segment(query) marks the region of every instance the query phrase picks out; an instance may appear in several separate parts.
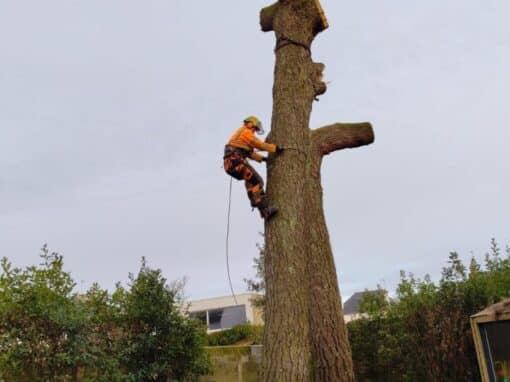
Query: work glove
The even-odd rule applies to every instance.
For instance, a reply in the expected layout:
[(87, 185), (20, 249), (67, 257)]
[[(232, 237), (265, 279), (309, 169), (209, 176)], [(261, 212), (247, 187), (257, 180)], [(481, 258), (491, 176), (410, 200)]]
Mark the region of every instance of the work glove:
[(276, 154), (281, 154), (284, 150), (282, 147), (278, 146), (276, 146)]

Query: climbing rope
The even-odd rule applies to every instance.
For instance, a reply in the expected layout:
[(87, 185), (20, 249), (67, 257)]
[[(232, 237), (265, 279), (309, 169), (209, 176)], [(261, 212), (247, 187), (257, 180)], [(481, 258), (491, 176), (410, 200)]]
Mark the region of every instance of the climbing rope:
[(228, 204), (227, 223), (226, 238), (225, 247), (227, 272), (229, 283), (233, 298), (234, 298), (235, 305), (238, 305), (235, 293), (233, 287), (230, 273), (229, 258), (229, 243), (230, 221), (231, 202), (232, 190), (232, 185), (233, 179), (231, 176), (230, 179), (229, 191)]
[[(232, 194), (232, 187), (233, 179), (234, 178), (230, 177), (229, 190), (228, 202), (227, 221), (226, 234), (225, 249), (226, 265), (228, 278), (231, 291), (234, 300), (236, 306), (237, 304), (237, 299), (233, 288), (230, 271), (229, 260), (229, 245), (230, 223), (231, 202)], [(294, 150), (302, 153), (306, 155), (306, 152), (297, 147), (293, 147), (289, 146), (290, 147), (283, 147), (284, 150)]]
[(303, 150), (297, 147), (287, 146), (282, 146), (282, 149), (287, 150), (293, 150), (305, 155), (307, 154), (305, 150)]

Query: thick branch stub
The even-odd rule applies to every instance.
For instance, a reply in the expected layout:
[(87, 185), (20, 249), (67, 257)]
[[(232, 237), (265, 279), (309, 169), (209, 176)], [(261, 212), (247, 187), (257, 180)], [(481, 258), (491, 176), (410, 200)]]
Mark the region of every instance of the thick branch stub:
[(260, 22), (261, 30), (264, 32), (274, 31), (273, 26), (274, 16), (279, 6), (279, 3), (274, 3), (273, 5), (263, 8), (260, 12)]
[(315, 99), (318, 100), (316, 97), (325, 93), (327, 89), (327, 85), (326, 84), (323, 80), (323, 73), (325, 66), (323, 63), (313, 63), (313, 84), (315, 96)]
[(328, 28), (328, 22), (326, 16), (322, 7), (319, 0), (314, 0), (317, 11), (319, 15), (319, 19), (315, 27), (316, 33), (318, 33)]
[(309, 15), (311, 15), (311, 19), (312, 23), (311, 28), (314, 36), (328, 28), (328, 22), (323, 9), (320, 3), (320, 0), (278, 0), (277, 2), (260, 10), (260, 25), (263, 32), (274, 31), (274, 21), (275, 15), (281, 6), (287, 6), (294, 7), (297, 9), (302, 9), (306, 8)]
[(368, 121), (361, 123), (337, 123), (313, 130), (311, 134), (312, 144), (315, 150), (322, 156), (330, 154), (331, 152), (347, 148), (353, 148), (370, 144), (374, 141), (374, 133), (371, 125)]

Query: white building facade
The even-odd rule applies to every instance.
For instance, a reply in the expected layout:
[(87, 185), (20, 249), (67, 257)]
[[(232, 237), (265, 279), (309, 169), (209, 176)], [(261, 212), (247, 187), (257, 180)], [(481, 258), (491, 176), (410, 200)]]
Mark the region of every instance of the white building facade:
[(254, 306), (253, 299), (260, 298), (261, 294), (251, 293), (243, 293), (235, 296), (225, 296), (191, 301), (188, 309), (190, 316), (203, 322), (207, 325), (208, 332), (228, 329), (236, 325), (248, 323), (255, 325), (263, 325), (262, 310)]

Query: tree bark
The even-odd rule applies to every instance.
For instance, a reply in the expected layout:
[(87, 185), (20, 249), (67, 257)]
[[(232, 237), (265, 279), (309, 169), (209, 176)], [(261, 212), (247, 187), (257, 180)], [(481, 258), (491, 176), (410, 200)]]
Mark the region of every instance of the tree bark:
[(323, 210), (322, 191), (320, 180), (320, 167), (323, 156), (340, 149), (368, 144), (374, 140), (370, 123), (354, 124), (337, 124), (310, 131), (309, 121), (313, 100), (326, 91), (326, 85), (322, 80), (323, 64), (312, 62), (310, 46), (315, 36), (328, 25), (318, 0), (281, 0), (261, 11), (260, 22), (263, 31), (274, 31), (276, 36), (272, 123), (268, 140), (286, 149), (281, 155), (271, 155), (268, 165), (268, 197), (271, 204), (279, 208), (278, 215), (265, 224), (265, 268), (266, 296), (263, 370), (263, 380), (270, 382), (287, 381), (291, 382), (308, 381), (354, 381), (351, 355), (344, 322), (336, 272)]
[[(278, 182), (268, 182), (268, 199), (279, 208), (278, 219), (273, 219), (267, 223), (265, 232), (267, 257), (265, 256), (265, 278), (270, 282), (266, 286), (266, 301), (264, 342), (265, 346), (263, 367), (264, 381), (309, 381), (311, 360), (311, 351), (309, 339), (308, 292), (306, 280), (302, 278), (306, 273), (306, 247), (303, 241), (305, 234), (305, 226), (300, 223), (306, 220), (306, 211), (302, 197), (293, 197), (307, 186), (305, 176), (307, 164), (306, 156), (297, 151), (289, 151), (279, 156), (271, 158), (268, 167), (268, 179), (278, 179)], [(302, 46), (289, 45), (279, 48), (276, 52), (275, 80), (273, 90), (273, 104), (272, 131), (267, 140), (277, 142), (281, 146), (301, 147), (305, 151), (309, 145), (309, 134), (308, 123), (311, 107), (309, 87), (303, 85), (303, 81), (309, 78), (310, 54)], [(272, 27), (300, 21), (289, 6), (273, 5)]]
[(311, 131), (312, 146), (310, 151), (309, 172), (307, 179), (308, 192), (310, 193), (309, 201), (308, 222), (309, 229), (308, 272), (310, 291), (310, 301), (316, 301), (310, 312), (311, 339), (313, 354), (315, 381), (354, 381), (354, 376), (351, 352), (346, 329), (334, 260), (323, 210), (323, 192), (321, 184), (320, 169), (323, 156), (340, 149), (356, 147), (372, 143), (374, 139), (372, 128), (369, 123), (358, 123), (350, 124), (339, 123)]
[(362, 123), (338, 123), (320, 128), (312, 131), (312, 141), (316, 155), (321, 157), (334, 151), (349, 148), (353, 148), (369, 144), (374, 141), (374, 136), (371, 124), (367, 122)]

